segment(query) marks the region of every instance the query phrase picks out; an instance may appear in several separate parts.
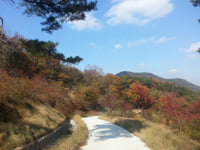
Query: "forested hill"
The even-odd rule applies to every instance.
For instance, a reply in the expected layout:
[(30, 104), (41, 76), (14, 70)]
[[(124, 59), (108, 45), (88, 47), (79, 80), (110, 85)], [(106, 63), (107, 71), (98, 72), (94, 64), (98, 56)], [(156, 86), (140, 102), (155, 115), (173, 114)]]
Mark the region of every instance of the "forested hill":
[(174, 79), (166, 79), (158, 76), (151, 73), (145, 73), (147, 72), (139, 73), (131, 72), (127, 71), (124, 71), (117, 73), (116, 76), (134, 76), (148, 78), (153, 78), (158, 80), (172, 82), (179, 86), (183, 86), (192, 90), (199, 91), (200, 91), (200, 86), (195, 85), (191, 83), (190, 82), (183, 79), (178, 78)]

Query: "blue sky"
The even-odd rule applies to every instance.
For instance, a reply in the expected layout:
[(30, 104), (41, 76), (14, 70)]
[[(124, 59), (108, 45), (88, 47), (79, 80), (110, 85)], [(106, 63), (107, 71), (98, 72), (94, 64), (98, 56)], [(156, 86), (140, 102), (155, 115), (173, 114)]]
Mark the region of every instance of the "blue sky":
[(89, 64), (99, 66), (106, 73), (117, 73), (121, 71), (146, 72), (150, 72), (166, 78), (182, 78), (190, 81), (196, 84), (200, 85), (200, 54), (195, 51), (200, 47), (200, 23), (197, 21), (200, 17), (200, 8), (193, 7), (189, 0), (104, 0), (98, 0), (98, 10), (93, 12), (88, 13), (85, 21), (81, 21), (63, 24), (63, 29), (56, 31), (50, 35), (40, 30), (42, 26), (40, 25), (41, 19), (37, 17), (28, 17), (22, 14), (22, 9), (18, 9), (5, 1), (0, 1), (0, 14), (4, 19), (5, 25), (4, 27), (7, 34), (11, 36), (16, 32), (25, 37), (31, 39), (50, 40), (59, 43), (58, 51), (64, 53), (66, 57), (71, 56), (79, 56), (85, 59), (77, 67), (82, 70)]

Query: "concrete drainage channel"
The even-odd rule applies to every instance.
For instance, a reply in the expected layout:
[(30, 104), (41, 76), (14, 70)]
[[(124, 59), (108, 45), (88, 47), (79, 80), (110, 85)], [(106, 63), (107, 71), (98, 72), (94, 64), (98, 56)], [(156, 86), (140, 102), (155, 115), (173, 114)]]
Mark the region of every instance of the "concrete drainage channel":
[(76, 125), (74, 121), (72, 120), (70, 121), (66, 121), (56, 129), (50, 133), (46, 135), (31, 143), (24, 145), (25, 146), (15, 148), (14, 150), (41, 150), (48, 146), (52, 143), (54, 142), (61, 137), (65, 135), (69, 128), (73, 128), (73, 130), (76, 129)]

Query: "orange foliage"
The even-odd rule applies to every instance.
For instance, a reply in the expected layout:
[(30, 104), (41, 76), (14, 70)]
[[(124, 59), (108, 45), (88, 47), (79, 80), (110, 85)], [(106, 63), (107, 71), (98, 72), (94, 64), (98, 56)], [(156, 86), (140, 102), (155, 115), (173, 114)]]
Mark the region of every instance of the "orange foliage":
[(121, 87), (121, 82), (120, 78), (112, 74), (107, 74), (103, 77), (102, 82), (102, 84), (105, 91), (103, 92), (106, 94), (112, 93), (119, 94), (121, 91), (122, 85)]
[(146, 109), (151, 107), (153, 102), (151, 97), (150, 94), (150, 89), (147, 87), (143, 85), (139, 82), (138, 81), (133, 83), (132, 83), (126, 93), (128, 98), (129, 102), (133, 103), (133, 105), (137, 108), (139, 108)]

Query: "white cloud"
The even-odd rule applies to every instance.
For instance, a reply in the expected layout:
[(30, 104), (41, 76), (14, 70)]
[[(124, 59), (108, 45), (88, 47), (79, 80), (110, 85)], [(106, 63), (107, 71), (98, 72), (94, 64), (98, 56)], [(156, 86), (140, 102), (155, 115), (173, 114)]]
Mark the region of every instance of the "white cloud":
[(160, 44), (158, 43), (163, 43), (176, 39), (173, 37), (168, 37), (162, 36), (164, 37), (161, 37), (157, 39), (154, 40), (154, 42)]
[(200, 42), (196, 42), (196, 43), (191, 44), (189, 48), (185, 50), (187, 51), (185, 52), (196, 52), (199, 48), (200, 50)]
[(71, 25), (72, 29), (79, 30), (79, 31), (87, 29), (96, 30), (98, 30), (102, 28), (104, 26), (96, 19), (98, 18), (96, 18), (91, 14), (93, 13), (87, 13), (86, 16), (85, 20), (81, 20), (70, 22), (68, 23)]
[(127, 46), (128, 48), (132, 48), (132, 47), (145, 44), (149, 43), (158, 44), (164, 43), (175, 39), (174, 37), (168, 37), (164, 36), (159, 38), (155, 38), (153, 37), (144, 39), (133, 41), (128, 43)]
[(167, 72), (173, 74), (175, 73), (177, 73), (180, 72), (176, 69), (172, 69)]
[(147, 38), (149, 39), (145, 39), (133, 41), (128, 43), (127, 46), (129, 48), (130, 48), (140, 45), (148, 43), (154, 40), (152, 39), (154, 38)]
[(182, 52), (186, 53), (186, 57), (190, 59), (194, 59), (199, 58), (199, 54), (197, 52), (198, 49), (199, 51), (200, 47), (200, 42), (195, 42), (197, 43), (192, 43), (187, 49), (183, 49)]
[(172, 11), (173, 9), (173, 4), (169, 1), (171, 0), (112, 0), (112, 1), (114, 4), (106, 14), (107, 17), (109, 18), (107, 22), (109, 24), (114, 25), (122, 23), (131, 24), (135, 24), (140, 25), (145, 24), (153, 20), (153, 19), (160, 18), (166, 15)]
[(114, 47), (116, 49), (118, 49), (122, 47), (121, 44), (115, 44)]

